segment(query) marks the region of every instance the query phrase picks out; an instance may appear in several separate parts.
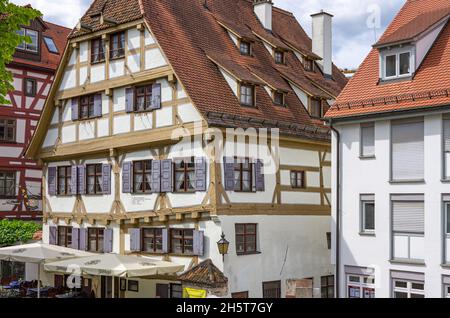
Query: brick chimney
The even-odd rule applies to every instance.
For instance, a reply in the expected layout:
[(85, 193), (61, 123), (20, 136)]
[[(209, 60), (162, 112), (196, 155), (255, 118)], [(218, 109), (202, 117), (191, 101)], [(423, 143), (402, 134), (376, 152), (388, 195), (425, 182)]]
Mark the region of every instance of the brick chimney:
[(318, 63), (326, 77), (331, 78), (332, 76), (332, 21), (333, 15), (330, 14), (321, 10), (321, 12), (311, 15), (312, 19), (312, 51), (323, 59)]
[(254, 11), (264, 28), (268, 30), (272, 30), (272, 14), (273, 4), (272, 0), (253, 0)]

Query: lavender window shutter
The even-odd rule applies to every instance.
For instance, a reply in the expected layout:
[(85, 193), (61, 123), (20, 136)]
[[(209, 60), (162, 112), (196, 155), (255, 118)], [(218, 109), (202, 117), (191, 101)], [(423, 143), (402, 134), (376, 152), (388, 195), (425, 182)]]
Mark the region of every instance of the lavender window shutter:
[(125, 193), (132, 193), (133, 186), (132, 185), (133, 166), (132, 162), (124, 162), (122, 168), (122, 192)]
[(101, 93), (94, 95), (94, 116), (97, 117), (102, 117), (102, 95)]
[(157, 83), (156, 83), (152, 85), (152, 96), (151, 109), (160, 109), (161, 107), (161, 84)]
[(255, 164), (255, 175), (256, 191), (265, 191), (265, 183), (263, 169), (264, 166), (262, 160), (260, 160), (258, 159)]
[(102, 167), (102, 190), (103, 194), (111, 194), (111, 165), (109, 164), (103, 164)]
[(129, 113), (134, 111), (134, 88), (127, 88), (126, 91), (126, 112)]
[(173, 190), (173, 172), (172, 174), (173, 169), (172, 160), (168, 159), (169, 160), (161, 160), (161, 192), (172, 192)]
[(50, 226), (49, 229), (49, 244), (52, 245), (57, 245), (57, 227), (55, 226)]
[(169, 253), (169, 232), (167, 228), (163, 228), (165, 229), (162, 229), (162, 237), (163, 253)]
[(112, 253), (113, 249), (113, 230), (111, 229), (106, 229), (104, 230), (104, 234), (103, 249), (104, 253)]
[(77, 170), (78, 188), (78, 194), (86, 194), (86, 170), (85, 166), (81, 165), (79, 165)]
[(205, 158), (203, 157), (199, 157), (201, 158), (195, 158), (195, 189), (198, 191), (206, 191), (207, 187), (207, 163)]
[(231, 157), (225, 157), (224, 160), (224, 170), (225, 190), (228, 191), (233, 191), (234, 189), (234, 182), (235, 184), (234, 175), (234, 159)]
[(49, 167), (48, 170), (47, 180), (48, 184), (48, 194), (52, 196), (56, 195), (57, 181), (57, 175), (56, 177), (57, 172), (57, 168), (55, 167)]
[(71, 167), (71, 193), (72, 195), (76, 195), (78, 192), (77, 182), (77, 178), (78, 170), (76, 165), (75, 165)]
[(159, 160), (152, 160), (151, 182), (151, 191), (154, 193), (160, 193), (161, 191), (161, 161)]
[(87, 230), (84, 228), (80, 228), (79, 231), (79, 250), (87, 251)]
[(200, 231), (196, 230), (194, 231), (193, 232), (193, 249), (194, 255), (201, 256), (205, 255), (204, 254), (204, 231)]
[(79, 239), (80, 229), (76, 228), (72, 228), (72, 241), (71, 248), (74, 249), (78, 250), (79, 248)]
[(71, 115), (72, 121), (75, 121), (79, 119), (79, 99), (77, 98), (72, 98), (71, 103)]
[(130, 250), (134, 252), (138, 252), (141, 251), (141, 232), (140, 228), (131, 228), (130, 230), (129, 228), (130, 240)]

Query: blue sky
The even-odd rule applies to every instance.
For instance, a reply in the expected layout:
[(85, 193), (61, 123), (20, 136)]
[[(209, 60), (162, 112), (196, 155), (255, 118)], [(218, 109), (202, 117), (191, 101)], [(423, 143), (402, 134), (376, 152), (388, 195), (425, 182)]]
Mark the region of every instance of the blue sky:
[[(307, 33), (311, 34), (311, 21), (310, 14), (317, 12), (322, 9), (334, 15), (333, 25), (334, 61), (341, 68), (355, 68), (359, 65), (370, 50), (371, 46), (382, 33), (406, 0), (286, 0), (273, 0), (275, 5), (289, 11), (293, 12)], [(87, 9), (92, 0), (11, 0), (17, 4), (30, 4), (41, 11), (44, 15), (46, 20), (72, 28)], [(181, 2), (190, 0), (177, 0)]]

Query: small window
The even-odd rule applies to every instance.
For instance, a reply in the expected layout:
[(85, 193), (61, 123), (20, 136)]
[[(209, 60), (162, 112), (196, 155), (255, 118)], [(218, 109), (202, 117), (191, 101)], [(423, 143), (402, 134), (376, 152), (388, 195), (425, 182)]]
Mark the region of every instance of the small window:
[(170, 298), (174, 298), (176, 299), (183, 298), (182, 286), (181, 284), (177, 284), (173, 283), (171, 284), (170, 285)]
[(396, 55), (388, 55), (390, 56), (386, 56), (386, 77), (392, 77), (396, 76)]
[(151, 176), (152, 164), (152, 160), (144, 160), (142, 161), (137, 161), (133, 162), (133, 177), (134, 193), (151, 193)]
[(71, 178), (72, 180), (71, 173), (71, 166), (65, 166), (61, 167), (58, 167), (58, 194), (61, 195), (70, 195), (71, 193)]
[(332, 246), (332, 241), (331, 232), (327, 232), (326, 235), (327, 245), (327, 249), (330, 250), (331, 250)]
[(401, 53), (399, 56), (399, 63), (400, 61), (399, 69), (400, 67), (399, 74), (402, 75), (408, 75), (411, 73), (410, 68), (410, 52), (405, 52), (407, 53)]
[(16, 193), (16, 176), (15, 172), (11, 171), (0, 171), (0, 198), (11, 198), (15, 197)]
[(291, 171), (290, 175), (291, 183), (291, 187), (295, 189), (304, 188), (305, 188), (305, 172), (303, 171)]
[(79, 109), (80, 107), (79, 114), (79, 118), (82, 119), (86, 119), (95, 118), (95, 106), (94, 108), (95, 95), (86, 95), (81, 97), (80, 96), (79, 105)]
[(152, 253), (162, 253), (163, 251), (163, 241), (162, 228), (143, 228), (142, 231), (142, 251)]
[(395, 53), (390, 53), (386, 54), (383, 58), (384, 66), (384, 71), (383, 78), (390, 79), (394, 79), (396, 78), (409, 76), (412, 74), (411, 55), (410, 50), (405, 52)]
[(18, 49), (26, 51), (33, 53), (38, 53), (39, 49), (39, 44), (38, 37), (39, 39), (39, 34), (37, 31), (24, 28), (20, 29), (22, 30), (17, 31), (18, 34), (22, 36), (26, 36), (30, 38), (31, 42), (29, 43), (24, 42), (20, 44), (17, 48)]
[(175, 188), (175, 192), (195, 192), (195, 167), (194, 158), (192, 157), (187, 159), (181, 159), (175, 160), (174, 167)]
[(281, 298), (281, 281), (276, 281), (274, 282), (263, 282), (263, 298)]
[(394, 298), (425, 298), (424, 283), (420, 282), (416, 282), (403, 280), (394, 280), (393, 288), (393, 292)]
[(66, 226), (58, 226), (58, 244), (59, 246), (68, 247), (70, 248), (72, 244), (72, 227)]
[(278, 64), (284, 64), (284, 52), (280, 50), (275, 50), (274, 55), (275, 63)]
[(136, 97), (135, 106), (135, 111), (145, 111), (151, 109), (152, 103), (152, 85), (147, 85), (145, 86), (140, 86), (135, 88), (135, 99)]
[(239, 292), (231, 293), (231, 297), (233, 298), (240, 299), (245, 299), (249, 298), (249, 292), (247, 291), (243, 291), (245, 292)]
[(12, 119), (0, 119), (0, 142), (15, 142), (16, 126), (16, 120)]
[(252, 176), (252, 165), (249, 158), (235, 158), (234, 169), (234, 181), (235, 183), (234, 187), (234, 191), (239, 192), (252, 192), (253, 183)]
[(139, 292), (139, 282), (135, 280), (129, 280), (127, 281), (128, 287), (128, 291), (135, 292)]
[(332, 275), (328, 276), (325, 276), (321, 277), (321, 298), (334, 298), (334, 276)]
[(120, 32), (110, 36), (110, 59), (114, 59), (121, 58), (125, 56), (125, 34), (124, 32)]
[(321, 118), (322, 116), (322, 100), (318, 98), (311, 98), (310, 101), (310, 113), (311, 117), (316, 118)]
[(36, 80), (27, 78), (24, 81), (25, 88), (24, 86), (25, 95), (31, 97), (35, 97), (37, 92), (37, 89)]
[(171, 241), (171, 252), (177, 254), (186, 254), (190, 255), (193, 254), (193, 229), (170, 229)]
[(283, 106), (285, 105), (285, 95), (284, 93), (279, 91), (275, 91), (274, 94), (274, 102), (276, 105)]
[(92, 164), (86, 166), (87, 176), (87, 180), (86, 184), (87, 188), (87, 194), (102, 194), (102, 164)]
[(361, 150), (360, 148), (361, 154), (360, 152), (361, 157), (373, 157), (375, 154), (375, 127), (373, 123), (368, 123), (370, 124), (365, 124), (361, 125)]
[(240, 103), (245, 106), (249, 106), (253, 107), (255, 104), (254, 100), (255, 98), (255, 89), (254, 85), (246, 84), (242, 84), (240, 87)]
[(60, 53), (59, 52), (53, 39), (53, 38), (45, 36), (43, 38), (49, 52), (56, 54)]
[(314, 61), (310, 59), (306, 58), (304, 58), (303, 63), (304, 68), (306, 71), (310, 71), (310, 72), (314, 71)]
[(257, 224), (235, 224), (236, 238), (236, 251), (238, 255), (242, 255), (249, 254), (257, 252)]
[(450, 203), (447, 203), (446, 206), (446, 234), (449, 235), (450, 235)]
[(89, 251), (102, 253), (103, 251), (104, 231), (104, 229), (100, 228), (88, 228), (88, 241)]
[(363, 233), (373, 233), (375, 230), (375, 203), (373, 200), (369, 200), (366, 198), (362, 197), (361, 206), (361, 217), (362, 227), (361, 229)]
[(248, 42), (244, 41), (240, 41), (240, 53), (243, 55), (247, 55), (247, 56), (251, 55), (251, 44)]
[(91, 41), (91, 62), (92, 64), (99, 63), (105, 61), (104, 44), (103, 40), (100, 38), (96, 39)]
[(347, 298), (375, 298), (375, 280), (373, 276), (363, 276), (349, 275), (347, 278)]

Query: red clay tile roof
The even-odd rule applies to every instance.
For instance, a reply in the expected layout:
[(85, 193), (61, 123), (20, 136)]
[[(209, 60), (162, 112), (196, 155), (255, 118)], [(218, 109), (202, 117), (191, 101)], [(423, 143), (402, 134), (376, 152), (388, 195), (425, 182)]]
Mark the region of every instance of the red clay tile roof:
[(178, 275), (178, 279), (182, 282), (189, 283), (206, 287), (213, 288), (219, 288), (226, 287), (228, 280), (225, 276), (213, 263), (210, 258), (188, 270), (179, 276)]
[[(329, 118), (340, 118), (370, 114), (440, 106), (450, 104), (450, 58), (450, 25), (448, 22), (416, 72), (412, 80), (379, 84), (379, 57), (378, 50), (374, 47), (367, 57), (326, 115)], [(419, 15), (436, 16), (437, 12), (450, 12), (450, 4), (448, 0), (409, 0), (400, 11), (380, 39), (381, 42), (395, 37), (399, 30), (410, 30), (412, 21), (416, 21)]]
[[(206, 118), (215, 117), (214, 122), (221, 113), (233, 118), (247, 119), (240, 122), (254, 120), (272, 122), (284, 127), (294, 124), (300, 127), (312, 127), (305, 130), (312, 132), (304, 135), (308, 138), (329, 139), (329, 130), (319, 121), (312, 119), (293, 91), (289, 89), (286, 97), (287, 107), (281, 107), (274, 104), (271, 98), (262, 86), (256, 86), (256, 94), (257, 108), (242, 107), (220, 72), (217, 63), (243, 80), (256, 79), (255, 74), (271, 74), (260, 79), (276, 83), (279, 87), (290, 88), (280, 74), (286, 69), (291, 70), (290, 75), (298, 81), (308, 81), (312, 91), (328, 96), (318, 87), (322, 87), (336, 97), (348, 81), (345, 77), (335, 66), (333, 70), (333, 80), (326, 80), (318, 69), (308, 78), (301, 64), (283, 39), (307, 52), (311, 52), (311, 41), (293, 15), (275, 7), (273, 11), (273, 32), (267, 31), (260, 23), (253, 10), (253, 2), (248, 0), (208, 0), (205, 8), (205, 0), (180, 1), (176, 0), (96, 0), (81, 21), (95, 31), (103, 28), (99, 23), (99, 18), (92, 18), (92, 13), (103, 12), (104, 16), (122, 22), (140, 19), (142, 14), (178, 77), (196, 106)], [(242, 56), (229, 36), (226, 27), (243, 36), (254, 37), (252, 56)], [(271, 55), (257, 36), (279, 47), (286, 49), (286, 66), (275, 64)], [(87, 32), (74, 30), (71, 36), (78, 36)], [(296, 134), (304, 129), (295, 129)]]

